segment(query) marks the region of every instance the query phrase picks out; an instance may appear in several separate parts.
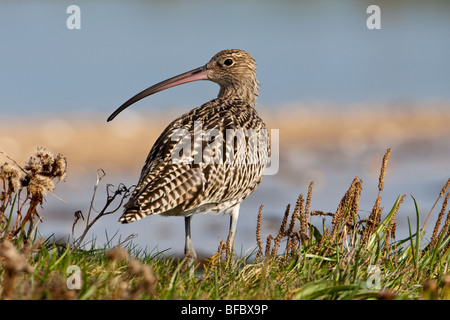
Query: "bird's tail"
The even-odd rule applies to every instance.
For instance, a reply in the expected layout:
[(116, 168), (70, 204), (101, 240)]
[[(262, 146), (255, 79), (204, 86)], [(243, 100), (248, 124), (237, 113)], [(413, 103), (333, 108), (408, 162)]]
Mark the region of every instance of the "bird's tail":
[(131, 208), (126, 208), (125, 212), (122, 215), (118, 221), (124, 224), (130, 223), (141, 219), (145, 217), (147, 215), (141, 211), (140, 208), (136, 207), (129, 207)]

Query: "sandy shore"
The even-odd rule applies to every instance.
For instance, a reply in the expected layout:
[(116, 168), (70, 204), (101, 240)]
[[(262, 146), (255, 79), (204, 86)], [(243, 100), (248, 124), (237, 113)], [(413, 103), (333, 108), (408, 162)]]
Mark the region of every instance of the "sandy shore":
[[(348, 153), (359, 154), (375, 147), (385, 148), (390, 147), (414, 148), (444, 138), (450, 145), (450, 105), (428, 103), (424, 104), (386, 106), (377, 104), (360, 106), (289, 105), (276, 108), (260, 107), (259, 112), (269, 128), (279, 130), (280, 141), (280, 154), (301, 151), (306, 149), (321, 153), (332, 153), (337, 156)], [(42, 146), (55, 153), (61, 153), (67, 157), (71, 172), (78, 172), (100, 167), (136, 169), (140, 168), (155, 140), (169, 122), (185, 110), (174, 110), (162, 115), (154, 112), (137, 111), (129, 109), (111, 123), (106, 123), (104, 114), (82, 114), (37, 116), (32, 119), (18, 116), (0, 119), (0, 149), (20, 163), (24, 163), (38, 146)]]

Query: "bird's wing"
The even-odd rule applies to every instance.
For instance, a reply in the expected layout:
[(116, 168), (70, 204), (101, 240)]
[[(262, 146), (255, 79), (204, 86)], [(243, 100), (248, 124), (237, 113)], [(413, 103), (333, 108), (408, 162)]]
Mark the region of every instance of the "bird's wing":
[(205, 178), (200, 166), (192, 162), (192, 155), (188, 152), (191, 148), (190, 139), (191, 135), (189, 126), (182, 123), (176, 123), (178, 118), (164, 131), (155, 143), (149, 154), (142, 170), (139, 182), (129, 201), (125, 206), (126, 210), (121, 219), (123, 223), (125, 218), (130, 222), (144, 217), (151, 214), (158, 214), (173, 210), (172, 214), (176, 214), (183, 211), (188, 207), (191, 199), (195, 199), (197, 194), (202, 192)]
[[(217, 101), (213, 100), (173, 121), (158, 138), (149, 154), (142, 170), (140, 180), (130, 200), (125, 206), (126, 210), (121, 219), (122, 222), (130, 222), (144, 217), (148, 215), (162, 213), (175, 215), (200, 206), (206, 203), (219, 203), (232, 200), (240, 202), (257, 187), (262, 178), (262, 168), (251, 168), (259, 164), (249, 164), (245, 156), (248, 143), (244, 135), (243, 144), (229, 143), (229, 139), (234, 139), (229, 130), (242, 135), (245, 128), (265, 129), (264, 125), (256, 114), (248, 111), (246, 107), (237, 102), (233, 105), (224, 105), (223, 101)], [(216, 140), (207, 138), (203, 134), (210, 132), (222, 137), (222, 148), (213, 147)], [(214, 102), (218, 105), (214, 111), (208, 110)], [(226, 158), (227, 151), (235, 156), (231, 160)], [(217, 159), (223, 159), (222, 163), (217, 163)], [(195, 158), (200, 154), (201, 159)], [(261, 124), (261, 128), (254, 124)], [(207, 130), (216, 130), (213, 132)]]

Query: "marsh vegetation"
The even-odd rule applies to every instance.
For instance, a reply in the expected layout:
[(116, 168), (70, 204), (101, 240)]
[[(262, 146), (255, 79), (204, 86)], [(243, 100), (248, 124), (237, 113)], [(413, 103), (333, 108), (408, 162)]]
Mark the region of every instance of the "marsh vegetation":
[[(312, 181), (304, 194), (300, 194), (295, 204), (287, 206), (277, 234), (261, 238), (261, 221), (265, 208), (260, 206), (255, 231), (256, 250), (247, 255), (238, 257), (231, 254), (227, 241), (220, 241), (217, 251), (210, 256), (190, 266), (182, 259), (159, 252), (144, 251), (133, 243), (132, 239), (126, 239), (117, 244), (108, 243), (100, 247), (91, 241), (83, 243), (84, 235), (74, 236), (66, 241), (56, 241), (52, 236), (46, 239), (38, 238), (36, 231), (38, 222), (46, 216), (37, 211), (43, 211), (44, 196), (50, 196), (55, 187), (54, 180), (63, 179), (67, 169), (67, 162), (63, 155), (55, 156), (44, 149), (39, 149), (23, 167), (10, 157), (0, 168), (1, 187), (0, 236), (0, 295), (2, 299), (281, 299), (450, 299), (449, 255), (450, 251), (450, 210), (446, 209), (449, 198), (450, 178), (442, 188), (425, 221), (420, 221), (420, 212), (413, 196), (400, 194), (395, 202), (385, 209), (381, 199), (391, 149), (388, 149), (381, 162), (378, 189), (372, 210), (366, 217), (362, 217), (359, 208), (359, 198), (362, 192), (363, 180), (355, 176), (333, 213), (311, 209), (314, 186)], [(84, 223), (86, 234), (92, 223), (100, 222), (102, 215), (114, 213), (129, 194), (130, 189), (121, 184), (118, 188), (106, 187), (110, 190), (103, 209)], [(403, 239), (396, 239), (396, 216), (401, 205), (408, 197), (414, 202), (416, 209), (408, 219), (409, 235)], [(426, 240), (423, 233), (431, 215), (438, 215), (432, 235)], [(79, 287), (72, 287), (73, 274), (67, 270), (71, 265), (80, 269)], [(74, 223), (83, 222), (84, 217), (74, 215)], [(96, 187), (102, 186), (98, 176)]]

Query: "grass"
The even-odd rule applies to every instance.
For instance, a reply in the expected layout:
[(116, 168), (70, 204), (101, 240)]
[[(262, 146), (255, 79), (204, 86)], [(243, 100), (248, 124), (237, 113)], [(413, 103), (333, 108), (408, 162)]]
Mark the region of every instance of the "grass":
[[(449, 255), (450, 251), (450, 213), (447, 209), (450, 180), (444, 185), (424, 223), (420, 222), (420, 213), (414, 197), (415, 211), (409, 219), (409, 234), (405, 239), (396, 240), (396, 216), (407, 195), (400, 195), (385, 214), (380, 202), (390, 151), (388, 150), (382, 161), (377, 196), (372, 210), (367, 218), (360, 218), (359, 203), (363, 181), (355, 177), (334, 212), (314, 211), (310, 207), (314, 184), (310, 184), (306, 195), (299, 195), (294, 208), (287, 206), (278, 234), (261, 239), (261, 222), (264, 209), (260, 208), (255, 231), (256, 251), (243, 257), (233, 257), (226, 242), (220, 242), (216, 253), (192, 266), (187, 265), (184, 260), (165, 256), (163, 252), (147, 252), (137, 247), (128, 239), (118, 246), (107, 244), (99, 249), (93, 242), (84, 244), (83, 239), (90, 227), (104, 215), (115, 212), (131, 190), (122, 185), (116, 190), (111, 188), (104, 207), (93, 220), (87, 219), (85, 230), (80, 237), (62, 243), (50, 238), (45, 240), (36, 238), (35, 225), (39, 220), (38, 207), (32, 204), (33, 194), (22, 178), (30, 175), (29, 166), (22, 168), (17, 164), (19, 174), (8, 174), (12, 167), (2, 166), (1, 176), (3, 183), (0, 218), (0, 298), (5, 299), (156, 299), (224, 300), (229, 299), (437, 299), (450, 299)], [(440, 203), (441, 207), (431, 238), (426, 241), (423, 231), (428, 220)], [(35, 170), (35, 174), (59, 179), (42, 171)], [(32, 162), (42, 159), (36, 154)], [(330, 226), (326, 227), (325, 220), (331, 220)], [(42, 193), (53, 188), (41, 188)]]

